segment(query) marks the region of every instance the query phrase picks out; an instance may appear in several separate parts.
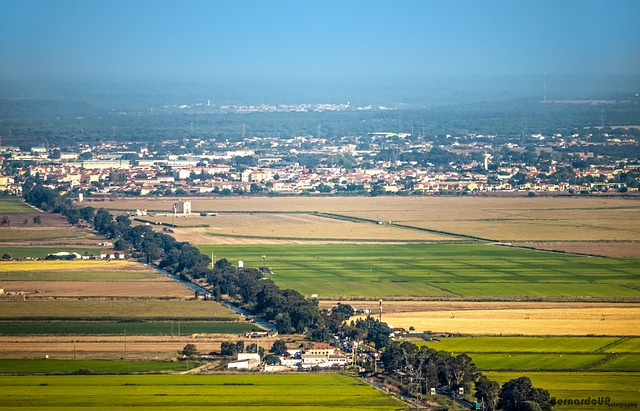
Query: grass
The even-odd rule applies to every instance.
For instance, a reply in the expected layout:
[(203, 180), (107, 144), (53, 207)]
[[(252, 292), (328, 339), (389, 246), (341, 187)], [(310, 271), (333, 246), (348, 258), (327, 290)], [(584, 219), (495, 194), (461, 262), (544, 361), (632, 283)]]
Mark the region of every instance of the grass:
[(405, 410), (405, 404), (381, 393), (349, 376), (334, 374), (244, 375), (161, 375), (105, 376), (22, 376), (0, 377), (0, 401), (5, 409), (56, 409), (61, 406), (68, 410), (81, 409), (107, 409), (135, 407), (141, 410), (159, 409), (178, 410), (212, 407), (221, 410), (255, 409), (260, 410), (304, 410), (308, 409), (341, 410)]
[[(609, 397), (611, 402), (622, 403), (636, 403), (636, 408), (640, 394), (640, 373), (636, 372), (531, 372), (524, 373), (520, 372), (496, 372), (491, 371), (483, 373), (489, 378), (497, 381), (501, 384), (505, 382), (525, 375), (530, 378), (534, 386), (546, 389), (550, 392), (551, 396), (557, 399), (568, 400), (604, 397)], [(583, 406), (578, 407), (565, 405), (553, 407), (557, 410), (589, 410), (608, 409), (604, 405)]]
[(585, 296), (608, 297), (640, 297), (639, 259), (619, 259), (581, 256), (495, 246), (484, 244), (390, 244), (324, 245), (198, 245), (204, 254), (227, 258), (234, 263), (243, 259), (245, 267), (262, 267), (262, 255), (266, 256), (268, 265), (276, 274), (271, 277), (282, 288), (293, 288), (306, 295), (379, 297), (398, 296), (456, 296), (471, 297), (498, 296), (581, 297)]
[(169, 299), (117, 299), (113, 300), (105, 299), (54, 299), (50, 300), (30, 300), (17, 302), (11, 301), (0, 301), (0, 318), (6, 320), (29, 319), (65, 319), (69, 320), (96, 319), (179, 319), (224, 320), (222, 319), (235, 320), (240, 317), (232, 311), (213, 301)]
[[(75, 373), (79, 370), (87, 370), (94, 374), (150, 373), (158, 373), (172, 371), (184, 371), (188, 368), (186, 362), (164, 361), (134, 361), (112, 360), (67, 360), (35, 359), (0, 359), (0, 374), (26, 375), (41, 374), (71, 374)], [(202, 363), (194, 362), (190, 362), (188, 366), (191, 368), (198, 367)]]
[(250, 323), (225, 321), (221, 322), (207, 321), (140, 321), (136, 322), (130, 321), (49, 321), (45, 322), (33, 321), (26, 321), (12, 322), (0, 321), (0, 335), (127, 335), (178, 335), (178, 329), (182, 335), (199, 334), (241, 334), (245, 332), (261, 330), (256, 326)]

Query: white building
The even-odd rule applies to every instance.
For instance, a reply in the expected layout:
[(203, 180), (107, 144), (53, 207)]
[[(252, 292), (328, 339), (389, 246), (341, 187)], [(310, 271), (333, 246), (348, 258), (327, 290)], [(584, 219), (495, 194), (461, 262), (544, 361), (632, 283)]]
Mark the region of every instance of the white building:
[(251, 370), (257, 368), (261, 363), (261, 359), (259, 354), (255, 353), (239, 353), (238, 356), (237, 361), (228, 364), (228, 369), (243, 370)]
[(191, 213), (191, 202), (187, 200), (185, 201), (180, 201), (174, 204), (173, 207), (173, 212), (175, 216), (175, 214), (186, 215), (190, 215)]

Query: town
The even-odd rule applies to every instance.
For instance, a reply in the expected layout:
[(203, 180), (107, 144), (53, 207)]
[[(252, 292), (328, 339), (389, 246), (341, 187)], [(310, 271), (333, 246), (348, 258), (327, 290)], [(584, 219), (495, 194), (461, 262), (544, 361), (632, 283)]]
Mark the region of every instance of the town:
[(636, 193), (640, 184), (640, 165), (633, 154), (637, 148), (638, 129), (632, 128), (586, 128), (582, 133), (565, 136), (560, 134), (530, 134), (520, 141), (491, 135), (459, 135), (431, 136), (411, 133), (379, 132), (330, 139), (307, 135), (290, 138), (241, 136), (236, 141), (196, 138), (165, 140), (158, 143), (109, 141), (96, 145), (79, 143), (72, 147), (0, 147), (3, 170), (0, 176), (0, 189), (19, 195), (21, 181), (27, 176), (36, 176), (49, 186), (88, 195), (163, 196), (270, 194), (405, 195), (527, 192), (531, 196), (538, 194)]

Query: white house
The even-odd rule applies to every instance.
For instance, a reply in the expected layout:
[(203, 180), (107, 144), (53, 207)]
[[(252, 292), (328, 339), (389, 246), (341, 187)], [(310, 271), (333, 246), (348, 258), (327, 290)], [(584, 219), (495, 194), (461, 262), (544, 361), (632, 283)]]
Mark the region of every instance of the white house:
[(310, 368), (314, 367), (327, 368), (333, 366), (346, 366), (348, 361), (347, 357), (338, 349), (323, 343), (315, 343), (310, 346), (301, 353), (289, 353), (289, 356), (280, 357), (281, 365), (296, 369), (300, 367), (303, 368)]

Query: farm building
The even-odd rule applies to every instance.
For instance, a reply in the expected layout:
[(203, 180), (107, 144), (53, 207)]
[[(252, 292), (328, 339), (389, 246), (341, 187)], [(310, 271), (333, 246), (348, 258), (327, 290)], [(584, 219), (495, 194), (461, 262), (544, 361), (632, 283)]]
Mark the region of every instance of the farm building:
[(125, 253), (123, 252), (101, 252), (100, 257), (100, 259), (105, 259), (110, 260), (114, 259), (118, 260), (124, 260), (125, 258)]
[(173, 204), (173, 212), (176, 216), (177, 214), (184, 215), (190, 215), (191, 213), (191, 202), (187, 200), (188, 201), (180, 201), (176, 203)]
[(239, 353), (238, 356), (237, 361), (228, 364), (228, 369), (243, 370), (251, 370), (257, 368), (261, 363), (261, 359), (259, 354), (255, 353)]

